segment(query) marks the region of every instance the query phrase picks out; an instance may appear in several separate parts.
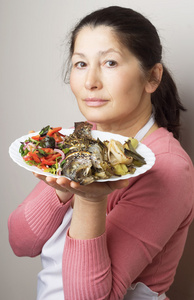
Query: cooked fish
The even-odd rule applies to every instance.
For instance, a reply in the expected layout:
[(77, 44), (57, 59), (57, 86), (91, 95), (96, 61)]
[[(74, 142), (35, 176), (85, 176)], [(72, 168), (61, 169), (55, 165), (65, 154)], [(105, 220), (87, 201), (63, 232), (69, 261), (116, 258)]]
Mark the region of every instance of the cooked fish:
[(63, 167), (62, 174), (75, 181), (85, 185), (90, 183), (100, 178), (103, 179), (109, 178), (112, 174), (110, 173), (111, 169), (110, 165), (105, 161), (107, 150), (106, 146), (98, 139), (96, 140), (92, 138), (91, 130), (92, 126), (89, 122), (80, 122), (75, 124), (75, 129), (73, 133), (69, 136), (67, 138), (64, 142), (69, 144), (69, 151), (66, 157), (66, 162)]
[(81, 152), (74, 152), (67, 156), (66, 161), (66, 162), (63, 167), (62, 173), (66, 176), (74, 181), (78, 182), (85, 185), (93, 182), (94, 178), (92, 174), (92, 167), (91, 154), (88, 152), (79, 151)]

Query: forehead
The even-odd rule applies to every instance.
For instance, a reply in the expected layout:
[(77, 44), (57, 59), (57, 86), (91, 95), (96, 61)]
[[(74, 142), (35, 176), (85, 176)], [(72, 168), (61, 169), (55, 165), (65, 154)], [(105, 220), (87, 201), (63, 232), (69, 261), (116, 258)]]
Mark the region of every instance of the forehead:
[(121, 48), (123, 47), (120, 42), (115, 32), (112, 28), (108, 26), (101, 25), (96, 27), (87, 26), (83, 27), (78, 33), (76, 37), (74, 47), (74, 52), (78, 48), (86, 49), (91, 48), (97, 48), (101, 47), (106, 48), (108, 47)]

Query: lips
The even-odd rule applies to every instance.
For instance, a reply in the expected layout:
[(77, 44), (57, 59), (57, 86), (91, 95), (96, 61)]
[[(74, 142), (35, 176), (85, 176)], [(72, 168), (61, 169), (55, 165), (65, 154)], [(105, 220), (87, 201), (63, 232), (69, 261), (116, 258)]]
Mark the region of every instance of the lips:
[(97, 107), (105, 105), (105, 104), (109, 101), (104, 99), (98, 98), (87, 98), (85, 99), (84, 100), (85, 104), (88, 106), (93, 107)]

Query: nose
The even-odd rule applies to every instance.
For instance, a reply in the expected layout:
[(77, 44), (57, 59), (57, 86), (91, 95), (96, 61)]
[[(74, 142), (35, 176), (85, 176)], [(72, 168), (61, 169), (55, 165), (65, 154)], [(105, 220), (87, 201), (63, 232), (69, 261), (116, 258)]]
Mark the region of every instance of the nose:
[(101, 89), (102, 87), (102, 83), (99, 72), (98, 71), (96, 68), (93, 68), (89, 69), (86, 75), (85, 84), (85, 88), (89, 90)]

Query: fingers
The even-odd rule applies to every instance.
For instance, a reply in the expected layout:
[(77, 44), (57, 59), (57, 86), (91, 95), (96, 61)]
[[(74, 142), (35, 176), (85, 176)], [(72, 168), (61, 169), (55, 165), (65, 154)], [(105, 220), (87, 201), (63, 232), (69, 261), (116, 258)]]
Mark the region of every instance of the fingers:
[(56, 178), (54, 178), (50, 176), (43, 175), (36, 173), (33, 172), (34, 176), (40, 180), (41, 180), (48, 184), (52, 186), (55, 185), (56, 181)]
[(38, 174), (38, 173), (33, 172), (33, 175), (40, 180), (46, 181), (44, 180), (46, 180), (46, 176)]
[(108, 193), (109, 195), (112, 191), (108, 184), (105, 182), (96, 182), (86, 185), (80, 185), (79, 183), (75, 182), (71, 181), (73, 182), (70, 182), (70, 186), (73, 190), (75, 195), (80, 197), (82, 197), (82, 199), (93, 202), (100, 202), (105, 200), (103, 199), (107, 199)]
[(94, 182), (90, 184), (86, 185), (81, 185), (77, 182), (71, 181), (68, 179), (64, 177), (55, 178), (50, 176), (46, 176), (34, 173), (34, 174), (38, 179), (42, 180), (47, 184), (52, 187), (56, 190), (63, 192), (69, 192), (88, 199), (89, 200), (94, 201), (91, 199), (100, 199), (100, 197), (104, 198), (104, 196), (106, 196), (115, 190), (118, 189), (126, 188), (127, 187), (129, 183), (128, 179), (124, 180), (113, 181), (101, 182)]
[(69, 189), (67, 189), (69, 185), (69, 180), (67, 178), (61, 177), (58, 183), (58, 178), (55, 178), (50, 176), (42, 175), (35, 173), (33, 173), (36, 178), (38, 178), (38, 179), (43, 181), (50, 186), (57, 190), (59, 190), (63, 192), (65, 192)]
[(46, 184), (47, 183), (51, 186), (55, 186), (57, 183), (57, 179), (53, 177), (49, 176), (45, 177)]
[(69, 187), (70, 185), (70, 180), (65, 177), (58, 177), (60, 178), (56, 178), (58, 179), (56, 180), (58, 184), (65, 187)]
[(44, 181), (45, 183), (49, 185), (54, 187), (56, 183), (56, 178), (50, 177), (45, 175), (41, 175), (33, 172), (34, 176), (40, 180)]
[(129, 184), (129, 180), (127, 179), (125, 180), (114, 181), (100, 182), (94, 182), (90, 184), (86, 185), (81, 185), (77, 182), (71, 181), (70, 180), (68, 188), (70, 191), (72, 187), (74, 194), (83, 195), (84, 197), (88, 196), (86, 197), (94, 198), (102, 196), (106, 196), (115, 190), (118, 189), (126, 188)]

